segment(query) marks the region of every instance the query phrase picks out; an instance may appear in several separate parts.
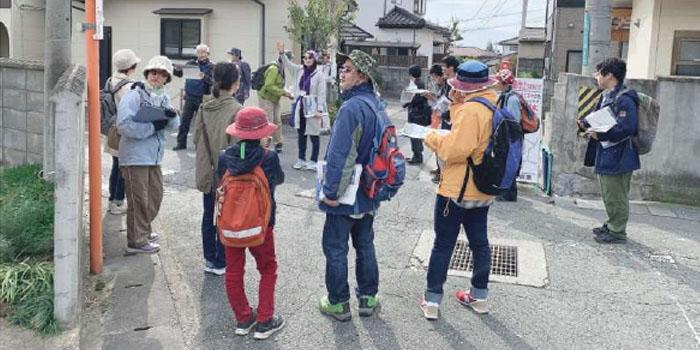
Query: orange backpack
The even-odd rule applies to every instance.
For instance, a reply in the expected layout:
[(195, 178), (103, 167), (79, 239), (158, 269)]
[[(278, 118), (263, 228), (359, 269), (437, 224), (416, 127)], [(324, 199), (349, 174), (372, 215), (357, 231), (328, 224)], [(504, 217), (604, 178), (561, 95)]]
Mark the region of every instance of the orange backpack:
[(227, 169), (217, 189), (216, 222), (220, 241), (224, 246), (241, 248), (246, 247), (254, 247), (263, 244), (272, 211), (272, 200), (267, 179), (260, 165), (258, 165), (249, 173), (233, 176)]

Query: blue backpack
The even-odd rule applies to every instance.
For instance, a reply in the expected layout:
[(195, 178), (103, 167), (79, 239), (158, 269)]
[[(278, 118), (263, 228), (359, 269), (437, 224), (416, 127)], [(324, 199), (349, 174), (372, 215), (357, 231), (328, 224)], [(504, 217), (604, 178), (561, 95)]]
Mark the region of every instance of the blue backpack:
[(522, 156), (523, 132), (520, 124), (508, 110), (499, 108), (483, 97), (478, 97), (467, 101), (480, 103), (488, 108), (494, 113), (492, 122), (493, 130), (489, 143), (484, 152), (482, 164), (475, 165), (471, 157), (467, 158), (468, 163), (464, 180), (458, 200), (462, 201), (467, 184), (470, 170), (474, 172), (474, 183), (480, 192), (490, 195), (498, 195), (510, 188), (519, 171)]
[(405, 178), (406, 170), (405, 158), (399, 149), (398, 144), (395, 127), (389, 118), (384, 109), (377, 106), (377, 102), (363, 96), (358, 96), (358, 98), (370, 107), (376, 117), (376, 129), (370, 156), (368, 163), (364, 167), (361, 179), (361, 186), (369, 198), (379, 201), (390, 200), (398, 191), (403, 184)]

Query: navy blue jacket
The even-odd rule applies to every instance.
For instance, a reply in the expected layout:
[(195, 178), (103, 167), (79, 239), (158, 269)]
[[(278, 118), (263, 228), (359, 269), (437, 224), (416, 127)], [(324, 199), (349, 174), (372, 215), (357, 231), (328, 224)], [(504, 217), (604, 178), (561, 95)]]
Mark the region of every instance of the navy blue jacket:
[[(630, 90), (622, 95), (617, 96), (624, 87), (621, 83), (607, 96), (603, 96), (596, 110), (610, 105), (615, 115), (617, 124), (606, 133), (597, 133), (598, 140), (590, 139), (584, 162), (584, 166), (595, 166), (595, 174), (606, 175), (620, 175), (640, 169), (640, 161), (638, 152), (632, 141), (632, 137), (637, 136), (638, 122), (638, 95), (634, 90)], [(603, 148), (600, 141), (620, 142), (608, 148)]]
[[(281, 168), (279, 158), (275, 152), (266, 152), (260, 145), (259, 141), (241, 141), (230, 146), (226, 149), (221, 151), (219, 157), (218, 177), (221, 178), (227, 169), (233, 175), (238, 175), (247, 173), (252, 171), (260, 163), (268, 181), (272, 198), (272, 209), (269, 226), (273, 227), (275, 223), (275, 214), (276, 210), (275, 191), (276, 186), (284, 183), (285, 174)], [(241, 144), (245, 142), (244, 155), (245, 156), (241, 157)]]
[[(348, 184), (355, 164), (368, 165), (377, 125), (377, 117), (366, 103), (360, 100), (357, 96), (366, 96), (380, 104), (373, 91), (371, 83), (364, 83), (340, 94), (343, 103), (338, 111), (333, 127), (325, 157), (326, 165), (326, 171), (324, 177), (324, 184), (322, 190), (326, 198), (335, 200), (341, 195)], [(359, 188), (354, 206), (342, 204), (335, 208), (327, 206), (324, 202), (319, 202), (319, 208), (324, 212), (341, 215), (360, 214), (374, 212), (379, 206), (379, 202), (367, 197), (364, 190)]]
[[(421, 95), (417, 94), (416, 93), (411, 101), (403, 105), (404, 108), (408, 108), (408, 117), (407, 119), (409, 123), (412, 123), (425, 126), (430, 125), (431, 119), (432, 109), (429, 104), (427, 99)], [(419, 79), (415, 79), (414, 81), (418, 89), (425, 89), (425, 84)]]
[(185, 83), (185, 90), (186, 98), (190, 100), (201, 100), (204, 95), (210, 94), (211, 89), (214, 64), (208, 59), (201, 61), (195, 59), (186, 63), (189, 65), (198, 65), (200, 70), (205, 76), (201, 79), (187, 79)]

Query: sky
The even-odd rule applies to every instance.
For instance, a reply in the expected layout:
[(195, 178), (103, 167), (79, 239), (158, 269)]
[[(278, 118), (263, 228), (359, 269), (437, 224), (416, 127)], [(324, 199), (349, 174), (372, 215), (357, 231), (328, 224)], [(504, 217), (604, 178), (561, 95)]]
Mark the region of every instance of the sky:
[[(517, 36), (520, 27), (522, 10), (522, 0), (427, 0), (427, 6), (425, 18), (430, 21), (448, 27), (451, 17), (456, 17), (462, 20), (460, 26), (464, 39), (456, 44), (462, 46), (474, 46), (485, 49), (489, 40), (493, 42), (495, 49), (501, 49), (495, 44), (499, 41)], [(528, 0), (528, 10), (527, 27), (544, 27), (547, 0)]]

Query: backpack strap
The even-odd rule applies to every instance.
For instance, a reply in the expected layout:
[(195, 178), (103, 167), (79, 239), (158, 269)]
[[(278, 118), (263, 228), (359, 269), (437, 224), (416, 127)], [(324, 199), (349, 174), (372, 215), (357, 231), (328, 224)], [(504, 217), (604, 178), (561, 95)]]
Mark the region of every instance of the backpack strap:
[(375, 116), (375, 134), (373, 138), (373, 143), (374, 149), (378, 149), (381, 137), (381, 127), (379, 121), (379, 111), (376, 105), (376, 98), (373, 102), (368, 96), (357, 95), (355, 97), (369, 106)]
[[(123, 79), (115, 86), (110, 91), (111, 94), (114, 94), (120, 90), (122, 90), (120, 89), (126, 85), (126, 84), (131, 83), (131, 80), (127, 79)], [(109, 78), (109, 82), (111, 85), (111, 78)]]

